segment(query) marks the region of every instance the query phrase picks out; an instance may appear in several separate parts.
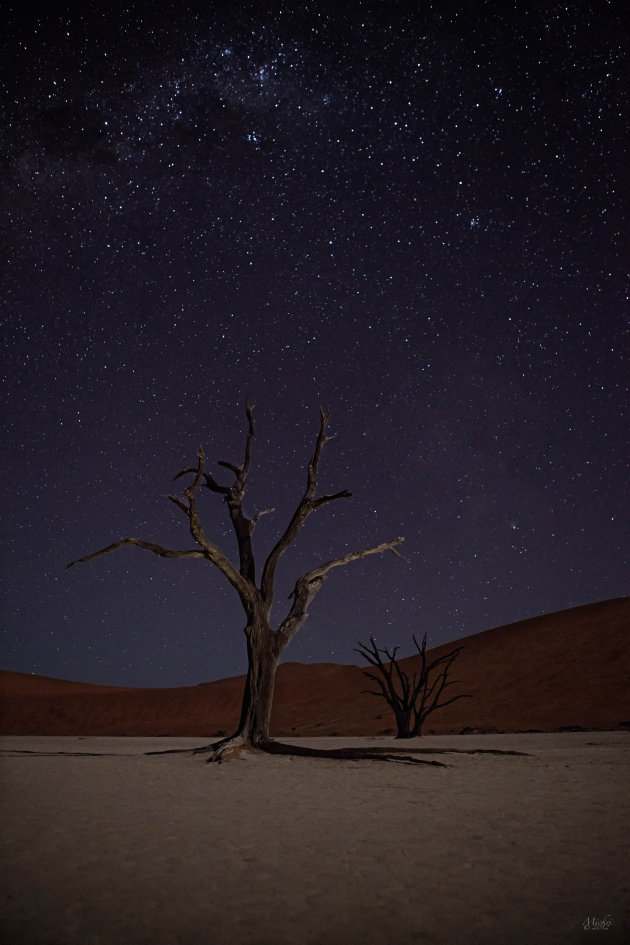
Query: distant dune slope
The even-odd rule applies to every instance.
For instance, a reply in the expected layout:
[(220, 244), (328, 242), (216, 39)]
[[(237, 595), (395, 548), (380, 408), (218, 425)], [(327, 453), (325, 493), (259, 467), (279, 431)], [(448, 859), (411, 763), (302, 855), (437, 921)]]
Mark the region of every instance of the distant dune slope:
[[(600, 730), (630, 727), (630, 597), (577, 607), (482, 632), (431, 650), (431, 656), (438, 656), (456, 645), (464, 646), (450, 677), (460, 682), (451, 692), (469, 692), (473, 698), (459, 701), (429, 717), (425, 733), (447, 734), (468, 730), (485, 732), (550, 731), (573, 728)], [(76, 735), (141, 735), (206, 736), (232, 732), (238, 721), (244, 677), (235, 677), (193, 687), (150, 689), (99, 686), (10, 672), (0, 672), (0, 729), (3, 734)], [(359, 667), (330, 664), (305, 664), (286, 662), (278, 669), (272, 726), (273, 735), (373, 735), (394, 733), (393, 718), (385, 701), (363, 692), (372, 685)], [(406, 647), (410, 640), (392, 637), (382, 643)], [(400, 662), (413, 672), (414, 656)]]

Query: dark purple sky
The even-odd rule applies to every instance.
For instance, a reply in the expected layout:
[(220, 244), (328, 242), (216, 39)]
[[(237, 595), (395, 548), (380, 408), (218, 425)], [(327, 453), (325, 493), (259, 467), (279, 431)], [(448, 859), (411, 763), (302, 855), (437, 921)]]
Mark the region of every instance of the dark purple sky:
[[(165, 561), (131, 548), (65, 572), (65, 563), (126, 535), (191, 548), (184, 520), (161, 496), (203, 442), (209, 460), (241, 461), (247, 393), (256, 404), (257, 434), (247, 511), (276, 506), (257, 528), (259, 568), (300, 496), (322, 405), (333, 417), (320, 475), (322, 492), (350, 489), (354, 497), (315, 512), (281, 571), (278, 614), (298, 573), (326, 559), (403, 534), (408, 565), (389, 554), (333, 571), (285, 659), (360, 663), (352, 647), (369, 636), (410, 653), (411, 634), (428, 632), (430, 645), (542, 613), (629, 593), (628, 449), (629, 57), (623, 3), (278, 3), (232, 2), (61, 5), (9, 4), (0, 54), (7, 83), (2, 112), (4, 391), (2, 482), (4, 514), (2, 667), (111, 685), (186, 685), (245, 671), (241, 605), (221, 575), (204, 561)], [(225, 505), (208, 493), (202, 504), (208, 534), (233, 554)]]

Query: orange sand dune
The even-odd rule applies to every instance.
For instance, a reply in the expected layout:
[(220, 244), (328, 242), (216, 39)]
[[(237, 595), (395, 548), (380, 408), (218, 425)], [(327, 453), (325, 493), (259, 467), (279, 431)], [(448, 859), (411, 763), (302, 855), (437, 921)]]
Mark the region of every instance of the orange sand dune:
[[(430, 651), (435, 657), (458, 645), (464, 646), (450, 676), (461, 683), (451, 691), (471, 693), (472, 698), (459, 701), (428, 718), (426, 733), (449, 734), (469, 730), (482, 732), (553, 731), (574, 728), (606, 730), (630, 726), (630, 597), (574, 608), (482, 632)], [(0, 672), (1, 733), (15, 735), (140, 735), (207, 736), (232, 732), (238, 721), (244, 677), (234, 677), (193, 687), (149, 689), (98, 686), (10, 672)], [(393, 718), (385, 701), (362, 691), (372, 685), (358, 666), (286, 662), (278, 670), (271, 732), (277, 736), (373, 735), (394, 733)], [(408, 671), (413, 669), (414, 656), (400, 662)], [(391, 640), (405, 647), (408, 640)]]

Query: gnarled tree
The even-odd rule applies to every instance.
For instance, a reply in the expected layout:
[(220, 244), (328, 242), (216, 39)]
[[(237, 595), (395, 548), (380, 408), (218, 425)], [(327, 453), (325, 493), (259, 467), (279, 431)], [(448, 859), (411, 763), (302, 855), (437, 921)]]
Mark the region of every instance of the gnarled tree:
[[(166, 558), (199, 558), (218, 568), (237, 593), (246, 615), (245, 631), (248, 665), (239, 726), (234, 734), (208, 747), (211, 752), (210, 760), (219, 760), (227, 750), (246, 744), (272, 751), (278, 751), (278, 745), (270, 739), (269, 730), (276, 671), (281, 654), (307, 618), (308, 609), (331, 570), (371, 555), (391, 551), (401, 557), (395, 548), (405, 539), (400, 537), (332, 559), (315, 567), (297, 579), (286, 616), (275, 629), (270, 622), (276, 570), (280, 560), (295, 541), (307, 519), (313, 512), (334, 501), (350, 497), (351, 493), (344, 491), (317, 496), (319, 464), (324, 446), (332, 438), (327, 435), (328, 416), (320, 410), (320, 424), (313, 454), (308, 464), (305, 489), (291, 519), (265, 561), (258, 584), (252, 542), (255, 525), (267, 509), (248, 519), (242, 507), (251, 466), (254, 431), (253, 407), (248, 401), (246, 405), (247, 429), (243, 462), (240, 466), (220, 460), (219, 465), (231, 472), (234, 478), (232, 485), (221, 485), (207, 470), (203, 448), (198, 451), (196, 465), (183, 468), (174, 478), (191, 477), (181, 496), (170, 495), (166, 497), (176, 505), (186, 519), (195, 547), (189, 550), (173, 550), (152, 542), (135, 538), (124, 538), (70, 563), (67, 567), (88, 561), (127, 545), (135, 546)], [(197, 498), (201, 487), (225, 498), (238, 546), (239, 562), (238, 568), (206, 534), (199, 516)]]
[(458, 647), (429, 662), (426, 656), (426, 646), (427, 636), (425, 632), (420, 646), (414, 634), (413, 640), (420, 657), (420, 669), (411, 677), (401, 668), (396, 656), (399, 648), (395, 647), (391, 653), (387, 648), (379, 649), (373, 637), (370, 637), (370, 646), (359, 642), (356, 649), (378, 672), (364, 671), (365, 675), (377, 683), (380, 691), (365, 690), (371, 694), (384, 698), (394, 713), (397, 727), (397, 738), (405, 739), (420, 736), (425, 721), (431, 713), (462, 698), (471, 698), (470, 694), (459, 694), (440, 701), (446, 689), (456, 683), (448, 680), (448, 674), (454, 661), (463, 647)]

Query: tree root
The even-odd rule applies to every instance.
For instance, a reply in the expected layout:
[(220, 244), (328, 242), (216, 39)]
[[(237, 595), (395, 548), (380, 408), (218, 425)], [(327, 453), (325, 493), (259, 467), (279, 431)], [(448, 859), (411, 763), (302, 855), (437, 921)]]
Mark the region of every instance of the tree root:
[(170, 749), (147, 752), (148, 755), (180, 753), (194, 755), (207, 754), (206, 763), (221, 763), (245, 753), (256, 752), (297, 757), (310, 757), (343, 760), (365, 760), (445, 767), (450, 767), (446, 763), (435, 760), (428, 760), (410, 756), (432, 754), (479, 754), (527, 756), (527, 753), (512, 750), (490, 749), (439, 748), (435, 747), (420, 748), (400, 747), (352, 747), (324, 749), (301, 745), (294, 745), (267, 739), (254, 744), (243, 736), (233, 735), (212, 743), (195, 748), (179, 749)]
[(164, 749), (145, 752), (145, 755), (180, 754), (198, 755), (199, 754), (209, 754), (208, 762), (220, 762), (224, 756), (241, 749), (248, 749), (255, 750), (251, 742), (242, 736), (238, 735), (232, 735), (212, 743), (194, 748), (186, 748)]
[(162, 751), (147, 752), (148, 755), (180, 753), (194, 755), (207, 754), (206, 763), (222, 763), (244, 754), (257, 752), (288, 756), (325, 758), (341, 760), (367, 760), (448, 767), (443, 762), (413, 758), (409, 756), (409, 751), (418, 753), (420, 749), (390, 749), (378, 748), (374, 749), (353, 747), (332, 749), (320, 749), (303, 746), (297, 746), (279, 742), (271, 739), (255, 744), (240, 736), (226, 738), (219, 742), (192, 749), (169, 749)]

